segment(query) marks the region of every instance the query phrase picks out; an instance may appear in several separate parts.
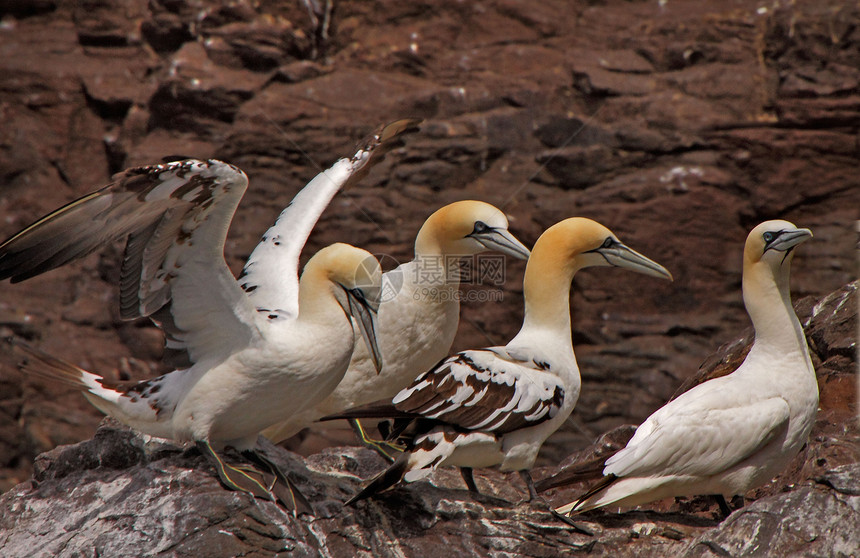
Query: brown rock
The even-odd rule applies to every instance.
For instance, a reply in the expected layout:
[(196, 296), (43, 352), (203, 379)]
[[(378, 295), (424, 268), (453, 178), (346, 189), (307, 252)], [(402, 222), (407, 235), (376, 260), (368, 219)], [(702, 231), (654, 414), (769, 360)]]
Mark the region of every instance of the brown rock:
[[(676, 277), (671, 286), (615, 270), (590, 270), (577, 276), (572, 293), (573, 336), (584, 379), (580, 401), (568, 427), (549, 441), (540, 462), (550, 466), (614, 427), (638, 422), (665, 402), (711, 352), (749, 326), (740, 299), (741, 244), (751, 226), (777, 216), (813, 229), (816, 238), (797, 253), (792, 277), (795, 299), (823, 296), (856, 278), (854, 223), (860, 198), (856, 168), (858, 151), (858, 7), (852, 2), (800, 0), (780, 8), (726, 5), (706, 0), (632, 3), (620, 0), (597, 3), (489, 1), (466, 6), (455, 2), (339, 2), (327, 27), (300, 2), (132, 1), (96, 0), (86, 3), (62, 1), (0, 2), (0, 236), (10, 235), (42, 215), (106, 183), (113, 172), (173, 155), (223, 158), (247, 171), (252, 183), (232, 225), (225, 259), (237, 271), (276, 215), (308, 180), (381, 122), (405, 116), (425, 117), (424, 131), (356, 188), (336, 198), (308, 243), (305, 257), (328, 243), (346, 240), (403, 262), (410, 257), (416, 232), (431, 210), (456, 199), (479, 198), (498, 205), (510, 213), (513, 231), (529, 243), (557, 220), (580, 214), (604, 222), (631, 246), (666, 265)], [(147, 325), (129, 326), (117, 321), (114, 271), (121, 255), (115, 250), (29, 282), (0, 287), (0, 335), (25, 335), (51, 352), (105, 374), (141, 377), (160, 371), (157, 333)], [(77, 394), (22, 377), (6, 361), (0, 363), (0, 408), (8, 412), (0, 434), (14, 453), (0, 474), (7, 486), (27, 476), (28, 465), (40, 451), (90, 437), (101, 417)], [(465, 302), (455, 350), (506, 341), (516, 332), (522, 318), (521, 263), (509, 262), (501, 303)], [(857, 404), (851, 376), (828, 372), (821, 403), (843, 409)], [(821, 459), (841, 463), (848, 453), (835, 439), (837, 420), (824, 408), (820, 416), (835, 428), (823, 435)], [(850, 352), (844, 347), (821, 366), (824, 370), (842, 369)], [(823, 336), (812, 341), (827, 347), (838, 341)]]
[[(92, 440), (58, 448), (37, 457), (32, 480), (10, 489), (0, 500), (0, 554), (10, 557), (88, 552), (114, 556), (165, 554), (176, 556), (207, 556), (260, 555), (284, 552), (299, 555), (353, 556), (360, 554), (422, 556), (437, 553), (441, 544), (453, 555), (509, 555), (542, 557), (577, 551), (618, 556), (803, 555), (850, 555), (860, 542), (857, 530), (860, 470), (856, 453), (858, 434), (851, 409), (832, 404), (838, 399), (822, 397), (822, 411), (807, 450), (770, 486), (755, 491), (755, 499), (720, 524), (702, 498), (682, 501), (677, 511), (662, 512), (669, 504), (652, 503), (638, 511), (617, 514), (600, 510), (577, 517), (579, 524), (594, 533), (592, 537), (568, 529), (536, 504), (518, 503), (523, 490), (513, 475), (483, 470), (476, 479), (483, 496), (474, 496), (464, 489), (456, 470), (438, 470), (429, 481), (397, 488), (347, 509), (340, 503), (356, 490), (360, 481), (385, 466), (378, 455), (363, 448), (330, 448), (304, 459), (260, 439), (261, 448), (280, 465), (315, 506), (317, 517), (294, 518), (275, 504), (223, 489), (200, 453), (147, 439), (107, 418)], [(845, 337), (857, 328), (857, 307), (854, 303), (857, 281), (819, 301), (800, 303), (809, 336), (821, 339), (814, 352), (822, 362), (834, 362), (835, 369), (819, 372), (821, 378), (855, 376), (856, 361), (833, 360), (848, 343)], [(570, 457), (564, 469), (584, 480), (599, 472), (599, 463), (625, 443), (633, 431), (630, 426), (607, 433), (591, 448)], [(712, 362), (728, 362), (743, 352), (743, 340), (728, 345)], [(555, 501), (570, 499), (569, 489), (551, 495)], [(821, 386), (825, 394), (832, 386)]]
[(84, 0), (74, 3), (73, 16), (80, 44), (87, 47), (114, 47), (140, 43), (139, 27), (140, 21), (148, 15), (146, 4), (143, 0), (125, 1), (121, 0)]
[(208, 30), (205, 42), (206, 50), (210, 59), (223, 67), (243, 68), (261, 72), (266, 72), (300, 58), (307, 58), (309, 51), (309, 46), (303, 35), (296, 35), (289, 21), (281, 20), (276, 22), (232, 23)]
[(851, 556), (860, 545), (860, 534), (850, 526), (859, 519), (853, 503), (860, 494), (857, 483), (860, 467), (856, 464), (843, 466), (821, 475), (815, 481), (781, 497), (760, 500), (735, 513), (716, 529), (701, 535), (690, 542), (682, 556), (689, 557), (733, 556), (752, 556), (764, 550), (768, 555), (806, 555)]

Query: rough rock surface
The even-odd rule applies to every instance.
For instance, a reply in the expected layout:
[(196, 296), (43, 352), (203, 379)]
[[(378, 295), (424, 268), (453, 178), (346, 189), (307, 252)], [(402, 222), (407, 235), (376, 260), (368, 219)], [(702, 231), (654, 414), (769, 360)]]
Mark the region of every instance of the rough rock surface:
[(803, 486), (777, 497), (760, 500), (735, 513), (718, 527), (694, 539), (682, 555), (686, 557), (738, 556), (766, 555), (773, 556), (826, 556), (846, 558), (857, 555), (860, 544), (860, 534), (857, 530), (858, 508), (860, 464), (854, 463), (831, 470), (814, 479), (814, 483)]
[[(341, 503), (358, 489), (359, 483), (386, 465), (377, 454), (362, 448), (329, 448), (306, 459), (260, 440), (263, 448), (288, 474), (315, 506), (318, 516), (294, 518), (275, 504), (223, 489), (205, 459), (194, 449), (185, 450), (143, 438), (108, 418), (92, 440), (57, 448), (36, 458), (34, 477), (0, 496), (0, 555), (10, 558), (41, 556), (335, 556), (438, 556), (440, 547), (450, 556), (496, 556), (553, 557), (572, 552), (616, 556), (856, 556), (860, 543), (860, 465), (856, 411), (828, 405), (832, 379), (853, 379), (857, 363), (851, 337), (858, 327), (856, 294), (860, 282), (855, 282), (811, 305), (810, 317), (805, 320), (808, 339), (829, 339), (815, 348), (818, 367), (823, 406), (807, 449), (775, 481), (745, 496), (754, 499), (723, 522), (707, 497), (657, 502), (621, 514), (602, 509), (578, 516), (579, 524), (594, 533), (592, 537), (572, 531), (539, 506), (520, 502), (525, 491), (517, 475), (482, 469), (475, 477), (483, 496), (471, 497), (455, 470), (438, 470), (430, 480), (401, 487), (346, 509)], [(715, 362), (731, 360), (744, 343), (742, 337), (713, 356)], [(547, 494), (556, 505), (569, 500), (576, 491), (568, 489)], [(550, 471), (545, 468), (534, 473), (539, 479)]]
[[(740, 298), (741, 245), (748, 229), (761, 220), (780, 216), (813, 230), (816, 238), (798, 251), (793, 270), (794, 298), (825, 295), (854, 278), (860, 113), (860, 9), (855, 2), (804, 0), (788, 3), (727, 3), (710, 0), (568, 2), (339, 0), (330, 3), (289, 0), (43, 0), (0, 4), (0, 237), (12, 234), (41, 215), (105, 183), (117, 170), (174, 155), (222, 158), (246, 170), (252, 185), (235, 218), (226, 249), (227, 262), (237, 271), (263, 232), (300, 187), (378, 124), (408, 115), (425, 118), (424, 130), (355, 189), (336, 198), (311, 237), (306, 255), (333, 241), (348, 241), (402, 261), (408, 259), (415, 234), (426, 216), (443, 203), (465, 198), (482, 198), (507, 210), (515, 232), (529, 244), (549, 225), (573, 214), (602, 220), (627, 243), (666, 265), (676, 277), (671, 285), (617, 270), (590, 270), (577, 276), (572, 299), (575, 343), (585, 387), (570, 425), (548, 442), (540, 462), (551, 465), (614, 426), (638, 422), (663, 403), (715, 348), (749, 325)], [(160, 371), (161, 336), (150, 324), (118, 320), (116, 286), (120, 253), (116, 248), (28, 282), (0, 287), (0, 336), (19, 335), (86, 368), (120, 378), (148, 378)], [(0, 369), (0, 492), (30, 477), (36, 454), (91, 437), (101, 417), (76, 392), (24, 379), (5, 358)], [(507, 340), (521, 323), (521, 264), (508, 262), (505, 286), (467, 286), (456, 349)], [(344, 430), (316, 430), (288, 445), (304, 455), (352, 438)], [(834, 381), (827, 404), (857, 410), (854, 378)], [(498, 288), (503, 303), (480, 303)]]

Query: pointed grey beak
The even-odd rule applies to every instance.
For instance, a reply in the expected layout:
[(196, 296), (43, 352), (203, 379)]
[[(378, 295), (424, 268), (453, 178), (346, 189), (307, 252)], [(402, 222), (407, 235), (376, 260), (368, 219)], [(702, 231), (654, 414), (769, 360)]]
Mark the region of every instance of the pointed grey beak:
[(659, 264), (631, 249), (625, 245), (619, 242), (615, 242), (611, 246), (598, 248), (596, 251), (602, 255), (610, 265), (629, 269), (636, 272), (651, 276), (673, 280), (671, 273)]
[(511, 234), (507, 229), (497, 228), (490, 228), (484, 232), (476, 233), (469, 235), (488, 249), (495, 250), (512, 257), (519, 259), (527, 260), (530, 255), (530, 250)]
[(813, 236), (812, 232), (808, 229), (801, 229), (781, 231), (778, 236), (766, 249), (774, 249), (780, 251), (787, 251), (804, 242)]
[(376, 317), (379, 306), (379, 299), (370, 300), (361, 289), (353, 289), (351, 290), (346, 290), (350, 313), (358, 324), (360, 332), (367, 346), (372, 358), (377, 374), (381, 371), (382, 365), (382, 356), (377, 344), (376, 333)]

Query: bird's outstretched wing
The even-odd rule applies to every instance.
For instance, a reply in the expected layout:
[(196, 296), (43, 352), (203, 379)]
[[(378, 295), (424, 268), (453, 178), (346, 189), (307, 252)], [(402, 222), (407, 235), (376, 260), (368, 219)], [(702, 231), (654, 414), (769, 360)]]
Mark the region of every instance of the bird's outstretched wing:
[(245, 345), (256, 335), (256, 313), (224, 261), (223, 248), (230, 222), (248, 183), (245, 173), (233, 166), (219, 161), (190, 159), (153, 166), (133, 168), (120, 173), (112, 183), (49, 214), (0, 245), (0, 279), (10, 278), (14, 282), (29, 278), (78, 259), (115, 240), (128, 238), (122, 263), (120, 286), (120, 313), (125, 320), (149, 315), (164, 329), (168, 348), (184, 351), (188, 362), (194, 362), (203, 356), (217, 357)]
[(544, 363), (516, 358), (500, 347), (490, 349), (470, 350), (461, 352), (443, 361), (435, 368), (420, 376), (407, 388), (403, 390), (394, 398), (393, 403), (398, 410), (468, 430), (476, 430), (502, 434), (526, 427), (536, 425), (553, 417), (558, 413), (564, 398), (564, 391), (560, 378), (546, 371)]
[[(220, 360), (246, 346), (260, 334), (259, 327), (269, 316), (260, 317), (257, 301), (252, 301), (230, 272), (222, 256), (226, 236), (235, 211), (248, 185), (247, 177), (240, 169), (220, 161), (187, 159), (154, 166), (133, 168), (123, 172), (110, 184), (51, 213), (0, 245), (0, 280), (8, 278), (15, 282), (30, 278), (80, 258), (113, 241), (127, 237), (120, 282), (120, 314), (125, 320), (148, 316), (166, 333), (166, 360), (177, 367), (186, 367), (202, 358)], [(360, 179), (369, 169), (369, 164), (393, 145), (392, 139), (416, 127), (417, 120), (405, 120), (390, 124), (371, 137), (352, 159), (342, 159), (312, 181), (278, 219), (288, 224), (284, 236), (285, 254), (269, 253), (275, 242), (262, 242), (250, 260), (241, 284), (250, 294), (258, 288), (263, 299), (267, 293), (289, 300), (288, 315), (297, 314), (298, 256), (320, 213), (339, 189)]]
[(307, 239), (320, 216), (337, 192), (354, 184), (363, 178), (374, 164), (382, 160), (384, 154), (396, 145), (403, 134), (416, 130), (420, 120), (412, 119), (402, 119), (383, 126), (364, 140), (352, 157), (339, 159), (331, 168), (320, 173), (301, 190), (281, 213), (276, 222), (263, 236), (261, 241), (251, 254), (239, 278), (240, 285), (246, 292), (257, 309), (273, 319), (293, 318), (298, 314), (298, 275), (299, 257)]

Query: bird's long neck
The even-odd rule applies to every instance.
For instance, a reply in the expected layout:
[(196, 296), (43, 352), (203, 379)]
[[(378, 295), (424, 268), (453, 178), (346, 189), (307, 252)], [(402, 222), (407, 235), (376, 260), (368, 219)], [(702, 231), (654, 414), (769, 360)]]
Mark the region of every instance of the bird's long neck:
[(569, 298), (572, 279), (578, 268), (575, 259), (564, 258), (557, 252), (542, 250), (537, 245), (527, 264), (523, 283), (525, 307), (524, 323), (517, 337), (530, 335), (538, 331), (542, 337), (550, 337), (570, 344), (571, 334), (571, 323)]
[(444, 254), (439, 232), (442, 219), (438, 214), (433, 214), (424, 223), (416, 236), (415, 245), (415, 259), (427, 257), (438, 257)]
[(764, 343), (773, 350), (783, 352), (795, 351), (799, 350), (808, 357), (808, 350), (802, 327), (792, 307), (789, 289), (789, 261), (785, 260), (779, 269), (774, 270), (763, 262), (758, 262), (754, 264), (746, 263), (744, 271), (743, 286), (743, 298), (755, 330), (756, 344)]
[(456, 269), (449, 270), (448, 266), (459, 266), (459, 255), (448, 253), (440, 239), (437, 229), (436, 219), (432, 217), (424, 223), (416, 238), (415, 245), (415, 256), (413, 262), (413, 272), (417, 275), (412, 278), (416, 285), (428, 287), (449, 287), (456, 290), (459, 285), (459, 276)]
[(299, 285), (299, 312), (298, 319), (307, 322), (327, 322), (342, 319), (343, 311), (332, 291), (332, 283), (321, 269), (306, 268), (302, 275)]

